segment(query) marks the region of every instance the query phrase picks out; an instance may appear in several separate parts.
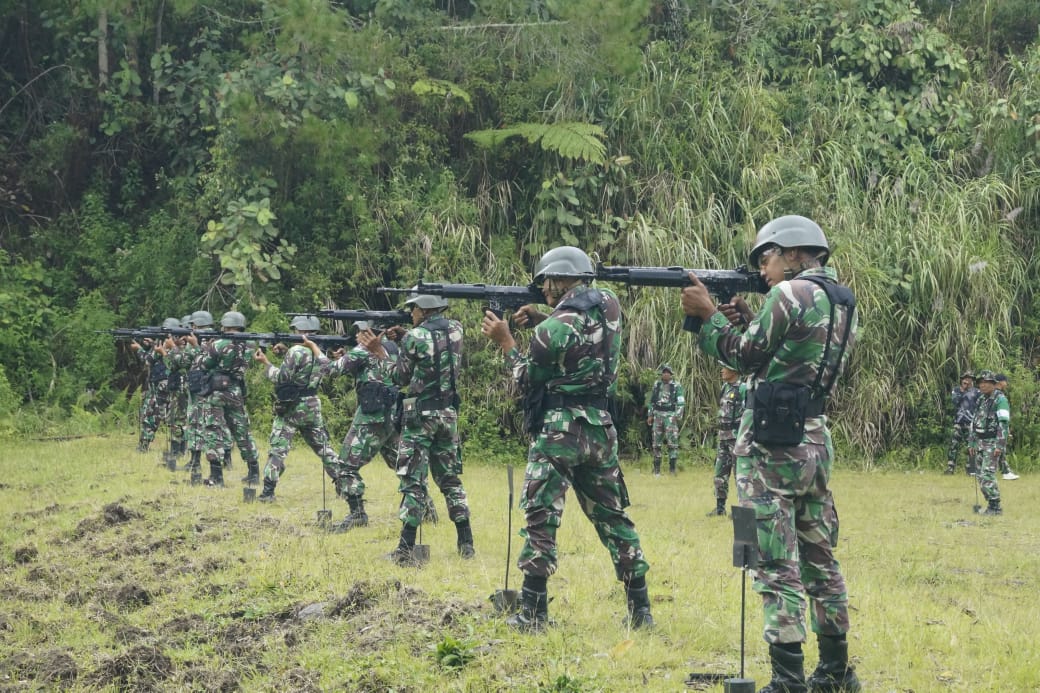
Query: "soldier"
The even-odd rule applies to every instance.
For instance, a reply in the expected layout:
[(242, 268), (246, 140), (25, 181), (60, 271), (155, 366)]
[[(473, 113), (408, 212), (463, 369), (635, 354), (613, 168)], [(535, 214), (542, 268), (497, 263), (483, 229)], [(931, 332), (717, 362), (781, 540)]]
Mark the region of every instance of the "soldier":
[[(210, 475), (205, 484), (217, 487), (223, 487), (223, 469), (227, 462), (233, 439), (247, 465), (247, 483), (255, 483), (259, 476), (258, 453), (250, 428), (250, 420), (245, 407), (246, 390), (245, 373), (250, 361), (248, 351), (251, 347), (245, 342), (218, 337), (203, 348), (201, 365), (209, 374), (209, 393), (206, 397), (207, 407), (203, 448), (210, 467)], [(222, 332), (243, 332), (246, 325), (245, 315), (236, 311), (228, 311), (221, 318)]]
[(979, 373), (978, 386), (981, 394), (971, 428), (970, 442), (977, 450), (978, 476), (980, 488), (989, 506), (980, 514), (987, 515), (1002, 515), (999, 489), (996, 479), (996, 472), (999, 461), (1006, 448), (1009, 432), (1010, 410), (1007, 398), (997, 387), (996, 375), (992, 371), (986, 370)]
[[(844, 579), (832, 550), (838, 534), (837, 513), (829, 485), (833, 447), (823, 408), (856, 337), (855, 299), (826, 264), (831, 251), (820, 226), (806, 217), (791, 215), (772, 220), (759, 231), (749, 260), (771, 287), (758, 314), (754, 316), (741, 298), (718, 311), (703, 284), (690, 272), (692, 286), (682, 290), (683, 311), (704, 321), (697, 341), (702, 350), (750, 376), (746, 405), (735, 443), (737, 492), (742, 506), (755, 509), (760, 557), (754, 586), (764, 601), (764, 636), (769, 645), (773, 680), (759, 693), (861, 691), (861, 685), (848, 659), (848, 599)], [(811, 604), (811, 624), (819, 643), (819, 666), (806, 681), (802, 645), (806, 638), (805, 603)]]
[(269, 447), (269, 458), (264, 470), (263, 490), (258, 499), (263, 502), (273, 502), (276, 485), (285, 468), (285, 462), (294, 434), (298, 430), (311, 448), (321, 458), (325, 473), (335, 480), (344, 463), (330, 446), (328, 433), (322, 415), (321, 402), (316, 393), (321, 381), (327, 373), (330, 361), (316, 344), (308, 339), (306, 335), (317, 334), (320, 329), (318, 317), (298, 315), (290, 322), (293, 332), (304, 336), (303, 344), (294, 344), (287, 351), (280, 367), (274, 366), (261, 348), (256, 349), (253, 358), (265, 365), (265, 376), (275, 384), (275, 408)]
[(516, 382), (525, 393), (526, 427), (532, 436), (520, 505), (526, 514), (525, 542), (517, 563), (524, 575), (520, 611), (506, 622), (521, 631), (541, 631), (548, 623), (547, 579), (556, 572), (558, 561), (556, 537), (563, 513), (567, 488), (573, 487), (582, 511), (593, 522), (601, 542), (610, 553), (615, 572), (626, 593), (628, 622), (634, 629), (654, 626), (645, 576), (648, 570), (635, 526), (623, 509), (629, 505), (628, 494), (618, 460), (617, 433), (608, 409), (608, 398), (616, 389), (621, 339), (621, 313), (617, 298), (610, 290), (589, 286), (596, 273), (590, 258), (578, 248), (562, 245), (543, 254), (532, 273), (553, 313), (545, 315), (532, 306), (523, 306), (514, 317), (518, 324), (535, 324), (528, 355), (520, 353), (506, 323), (487, 310), (481, 331), (499, 346)]
[[(145, 338), (139, 343), (133, 340), (129, 346), (148, 370), (147, 387), (143, 394), (140, 415), (140, 432), (137, 452), (145, 453), (154, 439), (161, 423), (167, 419), (170, 406), (170, 393), (168, 387), (168, 371), (165, 365), (160, 340)], [(162, 328), (179, 327), (179, 321), (175, 318), (166, 318), (163, 323)]]
[[(379, 361), (363, 346), (357, 345), (332, 362), (330, 369), (331, 374), (349, 374), (353, 376), (358, 403), (351, 426), (342, 443), (340, 457), (343, 461), (343, 467), (337, 471), (336, 481), (337, 493), (347, 501), (350, 512), (344, 520), (329, 529), (334, 532), (345, 532), (357, 527), (367, 526), (368, 520), (364, 499), (365, 483), (359, 471), (380, 452), (388, 467), (395, 470), (400, 436), (394, 421), (397, 393), (389, 369), (381, 369)], [(383, 333), (380, 337), (389, 362), (395, 362), (398, 351), (396, 344)], [(357, 332), (369, 330), (378, 335), (371, 323), (359, 319), (353, 326)]]
[(733, 452), (738, 427), (743, 413), (746, 388), (739, 380), (739, 372), (720, 362), (723, 385), (719, 401), (719, 408), (717, 418), (718, 436), (713, 485), (716, 502), (716, 507), (708, 512), (707, 516), (725, 516), (726, 512), (725, 507), (728, 494), (728, 480), (733, 468), (735, 458)]
[(457, 320), (445, 318), (442, 313), (448, 304), (447, 300), (433, 295), (411, 294), (405, 304), (410, 307), (413, 326), (401, 339), (396, 364), (391, 361), (381, 339), (368, 329), (358, 333), (358, 342), (383, 362), (379, 366), (390, 373), (394, 384), (403, 390), (401, 436), (396, 466), (402, 498), (399, 514), (402, 529), (398, 545), (389, 555), (398, 565), (413, 565), (412, 551), (418, 527), (427, 508), (426, 479), (430, 474), (447, 501), (449, 517), (456, 527), (458, 554), (464, 559), (474, 558), (475, 553), (468, 503), (461, 479), (462, 467), (459, 455), (457, 379), (461, 362), (463, 335), (461, 324)]
[[(1009, 427), (1008, 439), (1006, 448), (1003, 450), (999, 461), (1003, 479), (1008, 480), (1016, 480), (1020, 476), (1013, 472), (1009, 465), (1007, 453), (1011, 446), (1012, 440), (1012, 434)], [(1007, 378), (1006, 374), (1000, 373), (996, 375), (996, 388), (1007, 397)]]
[[(951, 401), (953, 406), (954, 416), (950, 442), (947, 457), (947, 466), (943, 474), (950, 475), (954, 474), (959, 450), (969, 438), (972, 421), (974, 417), (980, 393), (975, 386), (975, 380), (971, 372), (966, 372), (961, 375), (959, 386), (954, 387), (951, 392)], [(966, 468), (967, 474), (973, 474), (976, 470), (973, 452), (969, 445)]]
[[(187, 383), (187, 369), (181, 369), (176, 360), (171, 358), (166, 354), (164, 360), (169, 374), (168, 387), (170, 394), (169, 424), (171, 432), (171, 445), (173, 454), (179, 457), (185, 454), (187, 450), (186, 441), (186, 433), (187, 413), (189, 398)], [(186, 336), (180, 336), (172, 339), (175, 348), (182, 348), (186, 343)], [(180, 327), (189, 329), (191, 315), (180, 318)]]
[(647, 403), (647, 423), (652, 430), (653, 473), (655, 477), (660, 476), (661, 464), (662, 443), (667, 444), (669, 459), (669, 470), (672, 475), (676, 474), (679, 438), (678, 423), (682, 416), (685, 403), (684, 392), (681, 384), (673, 381), (673, 373), (669, 364), (662, 364), (659, 368), (660, 377), (653, 386)]

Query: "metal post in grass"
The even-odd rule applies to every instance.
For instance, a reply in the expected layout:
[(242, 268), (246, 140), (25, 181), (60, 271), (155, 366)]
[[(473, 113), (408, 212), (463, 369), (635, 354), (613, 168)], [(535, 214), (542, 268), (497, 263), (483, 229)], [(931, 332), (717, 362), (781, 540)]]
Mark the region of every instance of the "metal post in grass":
[(730, 509), (734, 529), (733, 560), (734, 566), (741, 569), (740, 648), (740, 677), (727, 679), (723, 682), (725, 693), (755, 693), (755, 680), (745, 678), (745, 653), (746, 591), (747, 573), (758, 565), (758, 543), (755, 513), (754, 509), (734, 506)]

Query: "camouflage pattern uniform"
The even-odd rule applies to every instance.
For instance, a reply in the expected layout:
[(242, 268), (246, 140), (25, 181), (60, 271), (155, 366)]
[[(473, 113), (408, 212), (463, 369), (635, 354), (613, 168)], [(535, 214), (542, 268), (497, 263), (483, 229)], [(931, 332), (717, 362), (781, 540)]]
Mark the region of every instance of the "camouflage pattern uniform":
[(154, 349), (154, 345), (142, 346), (136, 351), (137, 357), (145, 366), (148, 371), (147, 387), (143, 393), (140, 411), (140, 434), (138, 446), (138, 452), (146, 452), (154, 439), (161, 423), (167, 419), (171, 400), (168, 384), (168, 373), (164, 360)]
[[(530, 445), (520, 506), (526, 511), (526, 528), (519, 533), (526, 539), (517, 564), (525, 576), (548, 577), (556, 572), (558, 563), (556, 535), (562, 521), (566, 491), (573, 486), (579, 504), (596, 529), (599, 539), (609, 552), (618, 579), (628, 583), (645, 575), (649, 568), (634, 524), (624, 511), (630, 501), (618, 459), (617, 433), (606, 405), (606, 397), (615, 391), (621, 340), (621, 312), (615, 293), (579, 284), (563, 295), (551, 315), (535, 327), (528, 356), (523, 355), (515, 348), (505, 355), (515, 381), (526, 391), (545, 387), (547, 402), (543, 425)], [(582, 299), (596, 303), (586, 310), (569, 306), (570, 302), (582, 303)]]
[(202, 449), (211, 469), (211, 480), (222, 484), (222, 472), (218, 475), (217, 470), (223, 467), (225, 455), (231, 448), (231, 439), (237, 445), (244, 461), (251, 467), (258, 466), (258, 451), (250, 429), (250, 421), (245, 406), (245, 372), (249, 364), (249, 354), (252, 346), (244, 342), (221, 338), (216, 338), (201, 349), (201, 366), (209, 373), (211, 393), (204, 398), (204, 412)]
[(734, 466), (735, 457), (733, 451), (736, 440), (736, 433), (742, 417), (747, 385), (737, 380), (736, 382), (724, 382), (720, 396), (717, 417), (717, 454), (715, 462), (713, 485), (717, 507), (714, 514), (723, 515), (728, 494), (728, 481)]
[(320, 400), (316, 393), (322, 379), (328, 372), (330, 361), (323, 355), (316, 358), (310, 348), (302, 344), (295, 344), (289, 348), (280, 366), (267, 365), (265, 376), (277, 386), (293, 385), (298, 387), (301, 395), (298, 400), (277, 403), (269, 443), (269, 457), (263, 472), (264, 479), (269, 479), (276, 483), (285, 470), (285, 463), (295, 432), (299, 430), (310, 447), (321, 459), (325, 472), (335, 481), (344, 463), (329, 444), (329, 436), (323, 418)]
[[(393, 420), (394, 412), (389, 408), (380, 412), (364, 413), (359, 405), (354, 414), (351, 426), (342, 443), (340, 454), (344, 465), (336, 475), (337, 492), (345, 498), (361, 499), (364, 495), (366, 485), (359, 471), (379, 453), (390, 468), (396, 470), (400, 437)], [(393, 386), (392, 371), (381, 369), (373, 356), (363, 347), (357, 346), (331, 364), (331, 373), (336, 374), (348, 374), (354, 377), (355, 389), (359, 390), (367, 383), (380, 383), (386, 386)], [(390, 358), (388, 364), (396, 368), (396, 345), (384, 338), (383, 345)]]
[(1009, 432), (1010, 408), (1007, 398), (1000, 390), (996, 389), (988, 395), (980, 395), (974, 419), (972, 423), (970, 443), (977, 449), (978, 477), (981, 490), (988, 503), (991, 510), (1000, 511), (1000, 495), (996, 478), (996, 474), (1000, 458), (1006, 447)]
[(668, 447), (669, 468), (672, 473), (676, 473), (679, 442), (678, 423), (681, 419), (684, 410), (685, 400), (683, 387), (674, 379), (668, 382), (658, 378), (651, 391), (647, 407), (647, 418), (651, 420), (653, 465), (654, 473), (659, 474), (661, 466), (662, 450), (663, 444)]
[[(808, 595), (813, 632), (826, 636), (843, 636), (849, 629), (847, 590), (833, 551), (838, 535), (838, 515), (828, 486), (834, 451), (826, 415), (807, 416), (802, 443), (792, 446), (763, 445), (753, 441), (751, 389), (734, 445), (737, 493), (743, 506), (754, 508), (757, 517), (760, 558), (754, 589), (762, 594), (765, 614), (764, 637), (769, 644), (798, 643), (806, 641), (805, 610)], [(754, 374), (753, 384), (766, 381), (812, 386), (823, 360), (832, 306), (823, 288), (801, 278), (815, 275), (837, 281), (833, 268), (819, 267), (802, 271), (792, 280), (781, 282), (771, 288), (760, 311), (741, 335), (720, 311), (714, 313), (701, 330), (698, 341), (704, 352), (734, 366), (740, 372)], [(830, 359), (836, 357), (849, 320), (848, 311), (839, 307), (831, 339)], [(854, 312), (848, 346), (855, 342), (856, 316)], [(829, 364), (826, 371), (833, 372), (834, 364)]]
[(170, 404), (168, 418), (168, 423), (171, 433), (172, 452), (179, 455), (187, 451), (186, 440), (186, 429), (189, 398), (187, 383), (187, 369), (182, 369), (178, 360), (168, 353), (164, 360), (168, 373), (168, 388), (170, 395)]
[(414, 416), (404, 415), (396, 465), (402, 499), (398, 516), (406, 527), (417, 528), (426, 513), (426, 479), (430, 474), (447, 501), (449, 517), (454, 524), (469, 526), (470, 511), (461, 478), (462, 463), (459, 457), (457, 378), (461, 362), (463, 335), (462, 326), (458, 321), (435, 314), (407, 332), (401, 340), (396, 365), (391, 367), (392, 381), (404, 391), (404, 398), (416, 398)]
[[(192, 483), (201, 483), (201, 456), (203, 451), (207, 419), (212, 418), (208, 413), (207, 395), (199, 392), (192, 392), (187, 383), (191, 381), (201, 382), (208, 381), (208, 375), (203, 365), (207, 345), (205, 341), (197, 345), (186, 343), (173, 349), (167, 354), (166, 361), (170, 366), (184, 375), (185, 386), (188, 390), (187, 404), (185, 417), (184, 442), (186, 449), (192, 455), (188, 466)], [(225, 440), (230, 441), (230, 434), (226, 432), (221, 433)]]
[[(953, 388), (950, 395), (954, 413), (954, 417), (950, 442), (947, 454), (947, 473), (952, 473), (956, 468), (957, 458), (961, 447), (965, 445), (970, 437), (971, 429), (980, 396), (980, 392), (975, 386), (963, 391), (959, 385)], [(975, 454), (972, 447), (968, 445), (967, 471), (972, 474), (976, 468)]]

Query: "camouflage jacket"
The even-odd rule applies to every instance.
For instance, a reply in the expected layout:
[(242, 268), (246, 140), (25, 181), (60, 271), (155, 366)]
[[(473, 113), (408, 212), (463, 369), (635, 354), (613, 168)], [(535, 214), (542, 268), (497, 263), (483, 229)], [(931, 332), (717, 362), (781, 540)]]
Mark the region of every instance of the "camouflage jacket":
[(981, 394), (979, 390), (975, 387), (971, 387), (966, 390), (962, 390), (960, 386), (955, 386), (951, 392), (951, 401), (954, 412), (954, 424), (969, 424), (973, 421)]
[[(836, 282), (836, 272), (828, 266), (806, 270), (791, 280), (782, 281), (770, 289), (760, 310), (743, 332), (732, 326), (721, 312), (716, 311), (700, 330), (698, 342), (705, 353), (720, 359), (740, 372), (752, 376), (748, 393), (749, 402), (756, 382), (767, 381), (810, 386), (815, 383), (822, 364), (831, 318), (831, 303), (824, 289), (812, 282), (801, 280), (807, 276), (822, 276)], [(832, 332), (828, 363), (824, 367), (824, 384), (844, 365), (855, 342), (858, 325), (858, 311), (853, 313), (851, 328), (841, 364), (836, 362), (849, 320), (848, 310), (840, 307), (835, 310), (836, 322)], [(815, 444), (823, 444), (826, 437), (826, 416), (807, 417), (805, 425), (805, 441)], [(735, 454), (748, 455), (751, 436), (752, 413), (750, 407), (746, 407), (742, 418)]]
[[(621, 312), (617, 297), (611, 290), (579, 285), (563, 295), (551, 315), (534, 328), (528, 355), (521, 355), (515, 347), (505, 357), (516, 383), (526, 392), (544, 386), (548, 395), (609, 397), (615, 393), (621, 345)], [(607, 408), (587, 405), (576, 405), (559, 408), (546, 408), (543, 428), (547, 430), (568, 430), (572, 421), (582, 418), (592, 424), (603, 426), (613, 424)], [(571, 306), (588, 300), (595, 304), (586, 310)]]
[(235, 341), (218, 337), (207, 344), (203, 347), (202, 367), (212, 374), (219, 373), (229, 376), (240, 384), (244, 383), (245, 374), (251, 359), (250, 353), (255, 346), (247, 342)]
[[(388, 386), (393, 386), (393, 372), (396, 368), (397, 354), (397, 345), (387, 339), (383, 339), (383, 345), (388, 355), (385, 367), (381, 367), (376, 358), (362, 346), (356, 346), (330, 364), (330, 373), (334, 375), (353, 375), (356, 390), (366, 382), (378, 382)], [(359, 424), (385, 422), (385, 414), (380, 412), (370, 413), (364, 413), (359, 405), (355, 412), (354, 421)]]
[(996, 390), (988, 396), (980, 395), (974, 419), (972, 423), (971, 439), (992, 441), (997, 448), (1005, 448), (1008, 439), (1010, 419), (1010, 405), (1005, 395), (1000, 390)]
[(677, 418), (681, 417), (685, 406), (684, 388), (677, 381), (673, 380), (666, 384), (662, 379), (658, 379), (652, 387), (647, 406), (647, 417), (653, 416), (657, 412), (673, 415)]
[(137, 357), (144, 365), (148, 371), (147, 384), (150, 389), (157, 390), (166, 390), (168, 375), (168, 368), (165, 363), (165, 359), (156, 352), (153, 345), (147, 347), (143, 345), (136, 353)]
[(329, 372), (330, 360), (324, 355), (315, 358), (310, 348), (302, 344), (293, 344), (286, 353), (280, 366), (271, 365), (267, 366), (265, 376), (277, 386), (292, 385), (302, 390), (316, 391), (325, 375)]
[(395, 366), (391, 362), (392, 382), (405, 392), (404, 397), (417, 397), (417, 411), (429, 411), (448, 409), (457, 409), (457, 381), (462, 358), (463, 328), (457, 320), (449, 319), (437, 314), (407, 332), (401, 340)]
[(738, 381), (733, 383), (724, 382), (720, 396), (717, 418), (719, 437), (723, 439), (733, 439), (743, 414), (746, 385)]

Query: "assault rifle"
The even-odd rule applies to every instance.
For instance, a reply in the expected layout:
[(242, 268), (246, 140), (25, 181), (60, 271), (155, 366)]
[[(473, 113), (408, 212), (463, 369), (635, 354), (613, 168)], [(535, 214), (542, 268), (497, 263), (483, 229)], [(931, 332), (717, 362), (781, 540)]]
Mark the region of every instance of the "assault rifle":
[[(290, 343), (302, 343), (305, 335), (294, 333), (267, 333), (227, 332), (192, 330), (188, 328), (150, 328), (132, 329), (120, 328), (108, 330), (99, 330), (95, 332), (109, 334), (118, 339), (139, 339), (148, 338), (156, 340), (169, 336), (181, 336), (193, 334), (199, 339), (206, 340), (227, 339), (231, 341), (253, 342), (262, 349), (281, 342)], [(324, 349), (329, 349), (347, 346), (354, 346), (356, 342), (355, 338), (338, 335), (306, 335), (309, 339)]]
[[(680, 288), (693, 285), (688, 275), (692, 273), (704, 284), (708, 291), (719, 299), (720, 303), (729, 303), (736, 293), (768, 293), (769, 286), (759, 273), (742, 266), (732, 270), (688, 269), (677, 267), (606, 266), (601, 263), (597, 265), (596, 279), (602, 281), (624, 283), (631, 286), (674, 287)], [(688, 315), (684, 321), (684, 329), (693, 332), (700, 331), (701, 319)]]
[(482, 284), (451, 284), (425, 283), (421, 281), (414, 287), (407, 289), (380, 287), (376, 292), (384, 294), (427, 294), (449, 299), (482, 300), (487, 308), (501, 318), (506, 310), (514, 311), (527, 304), (545, 304), (545, 298), (540, 288), (532, 284), (525, 287)]
[(308, 313), (286, 313), (290, 316), (306, 315), (350, 322), (359, 321), (365, 321), (374, 325), (387, 326), (411, 323), (411, 315), (409, 311), (401, 310), (389, 310), (385, 311), (375, 310), (324, 309)]

